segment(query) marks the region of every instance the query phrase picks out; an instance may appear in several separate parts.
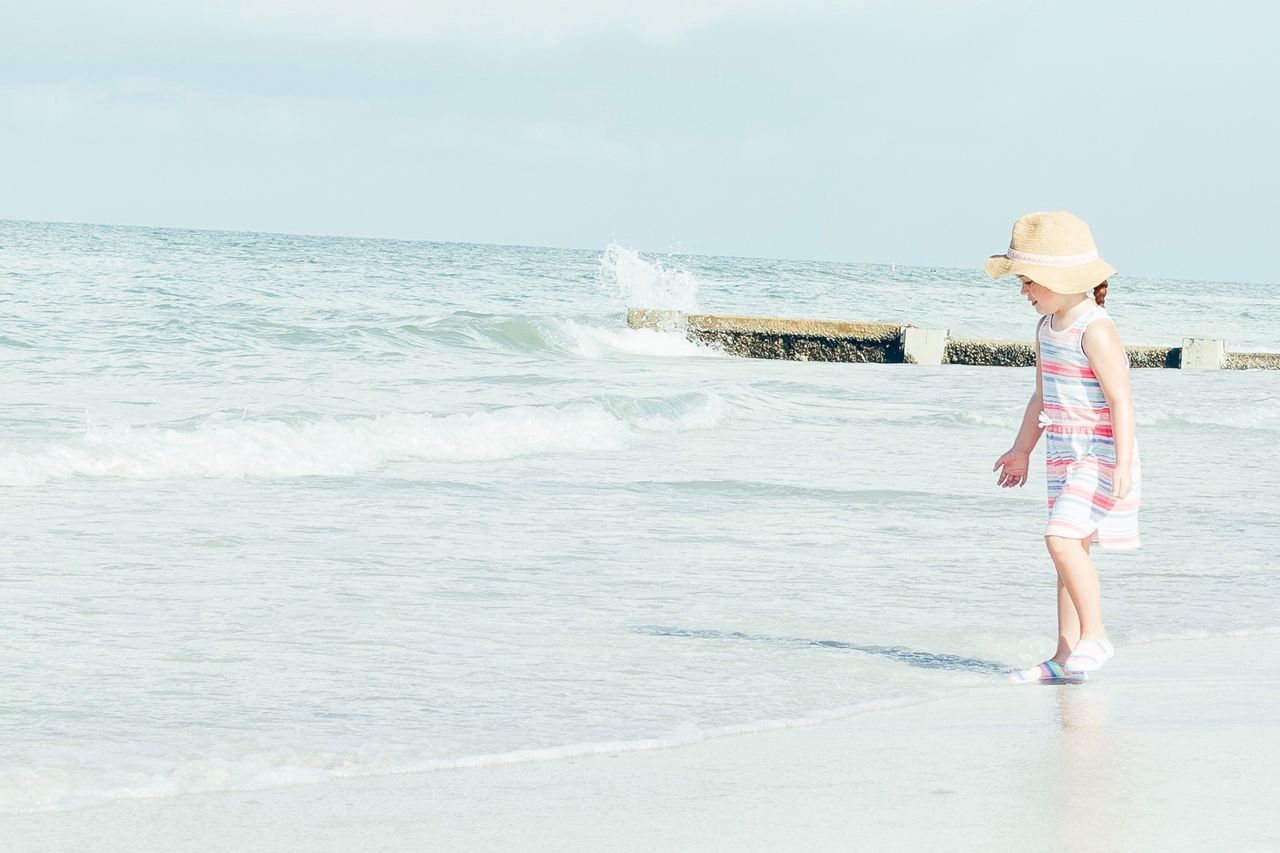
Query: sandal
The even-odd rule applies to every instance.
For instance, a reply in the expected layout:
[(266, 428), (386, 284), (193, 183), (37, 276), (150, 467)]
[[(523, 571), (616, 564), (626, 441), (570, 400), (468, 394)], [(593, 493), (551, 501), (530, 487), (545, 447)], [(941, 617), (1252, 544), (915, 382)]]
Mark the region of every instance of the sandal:
[(1082, 672), (1069, 672), (1055, 660), (1050, 659), (1030, 668), (1015, 671), (1009, 674), (1009, 680), (1014, 683), (1030, 683), (1053, 684), (1080, 683), (1088, 677)]

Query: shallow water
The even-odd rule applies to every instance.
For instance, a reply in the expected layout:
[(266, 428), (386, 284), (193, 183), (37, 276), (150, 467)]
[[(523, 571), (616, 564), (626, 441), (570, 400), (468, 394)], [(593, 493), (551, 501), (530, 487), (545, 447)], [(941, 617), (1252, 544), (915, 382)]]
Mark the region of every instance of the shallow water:
[[(1047, 653), (1053, 628), (1053, 576), (1042, 551), (1043, 477), (1012, 493), (995, 489), (991, 463), (1010, 443), (1033, 378), (1030, 370), (734, 360), (674, 336), (624, 328), (626, 305), (913, 323), (969, 335), (1030, 339), (1035, 319), (1013, 290), (975, 272), (739, 259), (642, 257), (616, 246), (600, 252), (0, 222), (0, 354), (7, 405), (0, 409), (0, 537), (7, 557), (1, 578), (0, 811), (70, 808), (118, 798), (325, 780), (332, 776), (498, 762), (673, 743), (933, 696), (995, 679), (994, 671)], [(1280, 431), (1280, 374), (1138, 371), (1133, 374), (1144, 465), (1143, 551), (1100, 557), (1110, 630), (1122, 645), (1160, 637), (1275, 632), (1280, 626), (1277, 508), (1269, 462)], [(1232, 349), (1276, 349), (1280, 299), (1270, 286), (1116, 279), (1108, 305), (1128, 342), (1175, 343), (1184, 335), (1226, 337)]]

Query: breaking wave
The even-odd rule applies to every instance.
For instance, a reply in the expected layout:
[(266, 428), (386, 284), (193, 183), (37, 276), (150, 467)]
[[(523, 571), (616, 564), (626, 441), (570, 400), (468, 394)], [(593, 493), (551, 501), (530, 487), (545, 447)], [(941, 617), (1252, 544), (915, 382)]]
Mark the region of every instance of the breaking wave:
[(622, 449), (642, 433), (712, 428), (723, 419), (724, 404), (717, 395), (694, 394), (681, 397), (640, 400), (624, 398), (589, 399), (562, 405), (523, 406), (453, 414), (394, 413), (374, 417), (244, 420), (211, 417), (192, 428), (123, 425), (90, 429), (76, 439), (51, 443), (31, 451), (0, 452), (0, 485), (29, 486), (77, 476), (151, 480), (174, 478), (267, 478), (352, 475), (406, 460), (484, 462), (542, 453), (608, 452)]

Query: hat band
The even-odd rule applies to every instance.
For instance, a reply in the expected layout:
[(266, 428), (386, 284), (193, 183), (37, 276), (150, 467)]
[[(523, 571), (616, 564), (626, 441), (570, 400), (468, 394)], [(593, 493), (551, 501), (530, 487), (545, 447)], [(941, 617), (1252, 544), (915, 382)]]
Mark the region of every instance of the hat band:
[(1098, 259), (1099, 255), (1096, 249), (1082, 254), (1065, 256), (1036, 254), (1018, 251), (1011, 247), (1006, 255), (1009, 259), (1041, 266), (1060, 267), (1069, 267), (1078, 266), (1089, 263)]

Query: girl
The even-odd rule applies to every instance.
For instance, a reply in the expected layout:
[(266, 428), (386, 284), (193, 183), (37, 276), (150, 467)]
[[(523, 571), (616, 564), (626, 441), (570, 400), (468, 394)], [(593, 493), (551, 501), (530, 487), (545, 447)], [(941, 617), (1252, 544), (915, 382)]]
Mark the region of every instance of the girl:
[(1008, 253), (987, 260), (986, 271), (992, 279), (1012, 274), (1021, 280), (1021, 293), (1042, 317), (1037, 328), (1037, 381), (1013, 446), (994, 463), (1001, 488), (1026, 485), (1029, 457), (1044, 430), (1048, 432), (1046, 456), (1049, 515), (1044, 539), (1057, 571), (1058, 644), (1053, 658), (1011, 676), (1018, 682), (1053, 682), (1100, 669), (1115, 653), (1103, 626), (1098, 573), (1088, 553), (1092, 542), (1111, 549), (1137, 549), (1140, 470), (1126, 352), (1103, 305), (1113, 267), (1100, 259), (1087, 224), (1070, 213), (1062, 211), (1026, 215), (1015, 223)]

